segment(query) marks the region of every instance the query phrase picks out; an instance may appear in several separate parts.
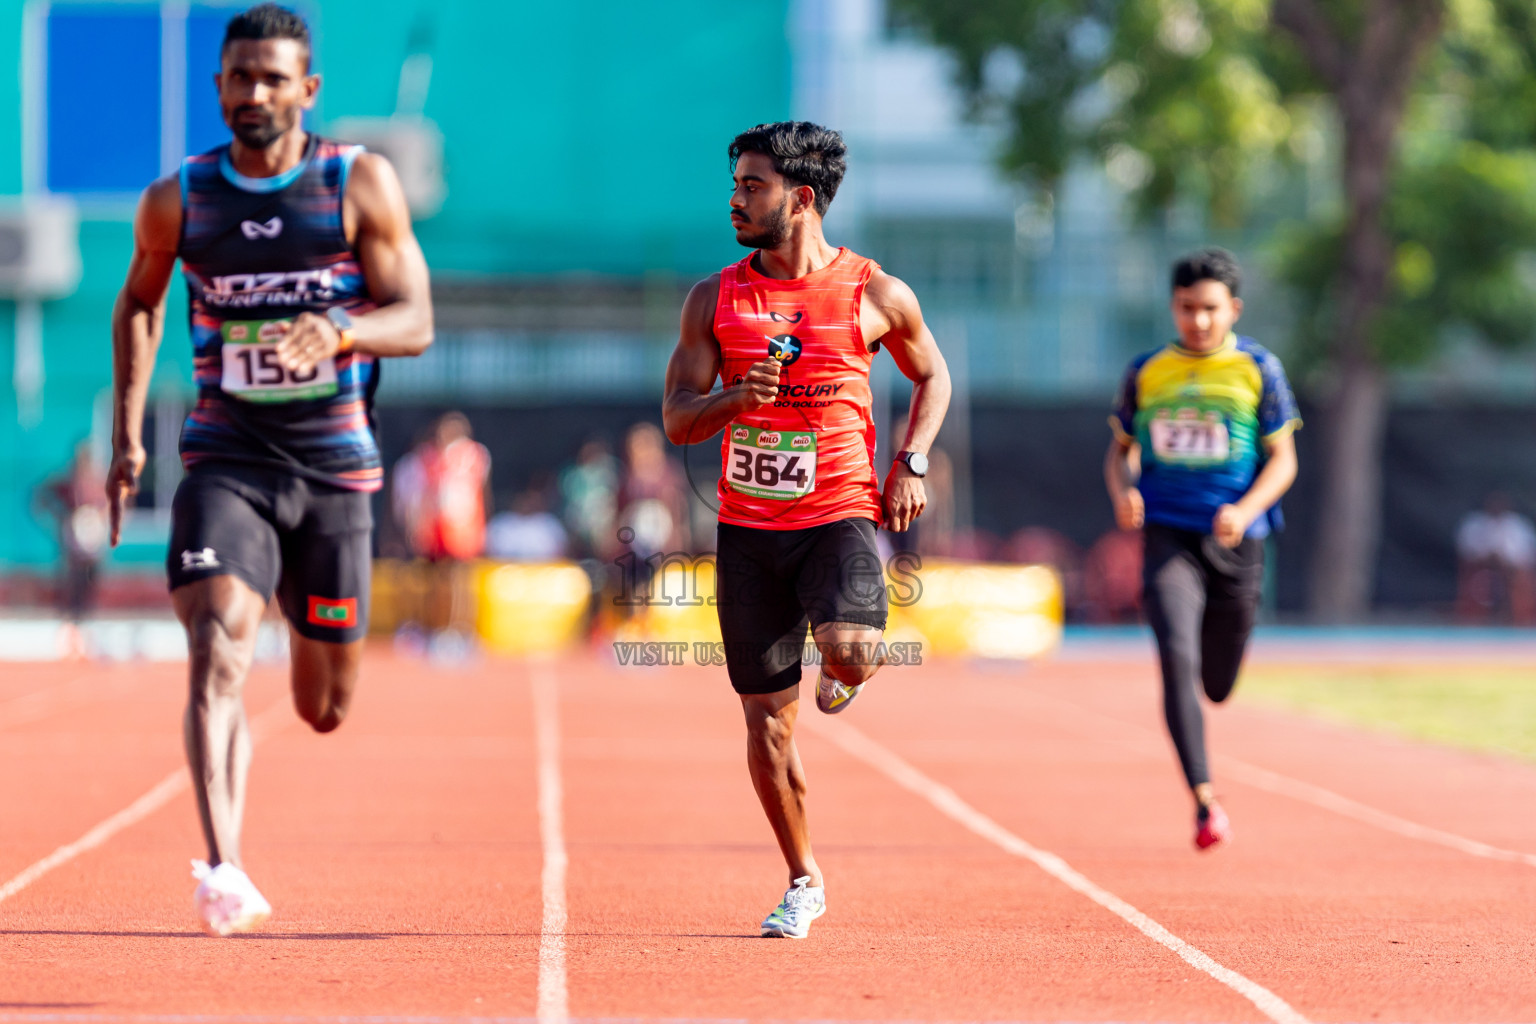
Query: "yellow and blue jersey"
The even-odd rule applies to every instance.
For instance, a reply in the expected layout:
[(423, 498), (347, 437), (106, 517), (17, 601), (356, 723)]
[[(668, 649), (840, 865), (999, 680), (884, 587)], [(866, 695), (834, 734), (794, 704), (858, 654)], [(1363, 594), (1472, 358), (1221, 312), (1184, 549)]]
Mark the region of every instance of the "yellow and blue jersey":
[[(1230, 334), (1220, 347), (1208, 353), (1195, 353), (1174, 343), (1139, 357), (1128, 366), (1109, 422), (1120, 441), (1140, 445), (1142, 474), (1138, 485), (1143, 497), (1147, 521), (1208, 534), (1218, 507), (1238, 501), (1251, 487), (1266, 457), (1264, 447), (1301, 425), (1294, 396), (1278, 358), (1251, 339)], [(1278, 505), (1256, 519), (1246, 533), (1260, 538), (1282, 525)]]

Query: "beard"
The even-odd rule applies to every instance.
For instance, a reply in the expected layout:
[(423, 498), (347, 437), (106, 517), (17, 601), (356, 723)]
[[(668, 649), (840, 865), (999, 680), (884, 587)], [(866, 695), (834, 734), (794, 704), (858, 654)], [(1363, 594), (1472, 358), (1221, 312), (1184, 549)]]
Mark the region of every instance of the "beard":
[(782, 244), (789, 237), (788, 200), (784, 204), (763, 217), (761, 224), (755, 225), (748, 223), (737, 230), (737, 242), (745, 247), (756, 249), (772, 249)]
[(243, 145), (252, 149), (265, 150), (290, 130), (298, 119), (291, 114), (286, 119), (275, 114), (270, 114), (257, 121), (239, 121), (239, 116), (247, 111), (237, 110), (230, 126), (234, 135)]

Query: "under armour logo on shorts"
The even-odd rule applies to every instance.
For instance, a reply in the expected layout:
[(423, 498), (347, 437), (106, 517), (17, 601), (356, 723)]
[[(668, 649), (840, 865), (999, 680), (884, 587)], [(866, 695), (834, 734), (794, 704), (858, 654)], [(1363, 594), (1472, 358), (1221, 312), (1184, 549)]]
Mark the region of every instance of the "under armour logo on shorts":
[(206, 547), (200, 550), (184, 550), (181, 554), (181, 563), (183, 570), (195, 570), (217, 568), (220, 564), (212, 547)]

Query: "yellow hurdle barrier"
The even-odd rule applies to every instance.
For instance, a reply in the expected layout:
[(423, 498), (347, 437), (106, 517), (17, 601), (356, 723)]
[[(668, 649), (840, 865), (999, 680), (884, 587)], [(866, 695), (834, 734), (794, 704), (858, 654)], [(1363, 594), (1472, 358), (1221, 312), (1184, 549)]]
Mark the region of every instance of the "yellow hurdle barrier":
[(477, 566), (475, 583), (477, 631), (488, 653), (516, 656), (562, 652), (581, 644), (591, 602), (591, 585), (587, 573), (576, 563), (561, 563), (483, 564)]
[[(1049, 567), (955, 562), (928, 558), (919, 565), (911, 561), (887, 573), (890, 620), (885, 636), (887, 642), (921, 643), (922, 656), (1030, 660), (1050, 654), (1062, 641), (1063, 599), (1060, 577)], [(536, 564), (479, 562), (468, 566), (456, 582), (482, 643), (490, 653), (516, 656), (564, 651), (582, 645), (593, 606), (589, 576), (577, 563), (557, 562)], [(602, 594), (598, 626), (621, 640), (714, 644), (721, 640), (715, 605), (715, 576), (712, 556), (664, 561), (650, 582), (649, 594)], [(426, 580), (423, 564), (380, 561), (375, 568), (373, 624), (376, 632), (388, 632), (413, 615), (406, 610), (420, 603)]]

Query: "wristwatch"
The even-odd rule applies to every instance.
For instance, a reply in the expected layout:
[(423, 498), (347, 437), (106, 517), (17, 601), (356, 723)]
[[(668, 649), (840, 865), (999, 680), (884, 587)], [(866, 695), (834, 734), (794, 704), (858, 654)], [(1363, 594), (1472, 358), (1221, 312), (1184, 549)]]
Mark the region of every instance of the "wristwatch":
[(337, 330), (340, 336), (340, 341), (337, 351), (339, 353), (348, 351), (353, 347), (354, 339), (354, 323), (346, 308), (335, 306), (326, 310), (325, 317)]
[(928, 471), (928, 458), (924, 453), (911, 451), (901, 451), (896, 454), (895, 459), (906, 464), (914, 476), (925, 477)]

